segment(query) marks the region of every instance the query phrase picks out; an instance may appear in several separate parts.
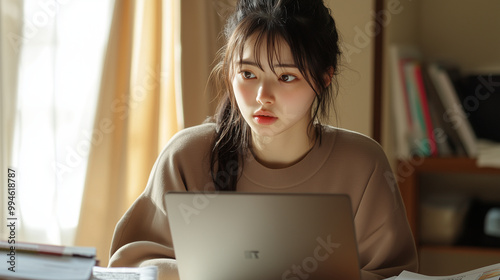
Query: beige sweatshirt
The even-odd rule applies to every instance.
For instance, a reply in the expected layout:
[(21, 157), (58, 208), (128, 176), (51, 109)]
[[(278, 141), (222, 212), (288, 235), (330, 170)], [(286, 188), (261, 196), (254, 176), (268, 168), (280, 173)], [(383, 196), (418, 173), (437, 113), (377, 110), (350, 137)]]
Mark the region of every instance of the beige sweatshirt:
[[(238, 182), (237, 190), (248, 192), (277, 192), (298, 193), (302, 192), (335, 193), (349, 194), (351, 200), (363, 279), (379, 279), (397, 275), (403, 270), (417, 271), (417, 254), (400, 195), (398, 187), (392, 178), (392, 172), (384, 152), (376, 142), (361, 134), (329, 126), (325, 128), (321, 143), (317, 142), (311, 151), (299, 162), (289, 167), (281, 169), (270, 169), (260, 164), (250, 155), (244, 163), (243, 173)], [(178, 279), (177, 269), (164, 198), (166, 191), (200, 191), (209, 190), (213, 187), (209, 165), (209, 154), (213, 141), (215, 124), (204, 124), (183, 130), (170, 140), (158, 158), (153, 168), (145, 190), (117, 224), (111, 247), (110, 266), (136, 266), (155, 265), (159, 267), (160, 279)], [(232, 165), (222, 172), (234, 172)]]

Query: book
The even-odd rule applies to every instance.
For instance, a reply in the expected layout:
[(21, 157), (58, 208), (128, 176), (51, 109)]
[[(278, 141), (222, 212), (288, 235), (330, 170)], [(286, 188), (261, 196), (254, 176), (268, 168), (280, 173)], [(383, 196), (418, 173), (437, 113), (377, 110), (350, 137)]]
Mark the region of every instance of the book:
[(428, 276), (416, 273), (405, 271), (398, 275), (390, 278), (386, 278), (386, 280), (459, 280), (498, 280), (500, 276), (500, 264), (495, 264), (458, 274), (446, 276)]
[(444, 121), (450, 124), (452, 128), (456, 131), (464, 147), (466, 153), (468, 157), (475, 158), (478, 152), (476, 135), (460, 102), (453, 84), (446, 71), (436, 64), (434, 63), (428, 66), (429, 75), (433, 84), (435, 85), (437, 94), (440, 100), (443, 104), (445, 108), (445, 112), (443, 116)]
[(410, 143), (414, 137), (412, 116), (410, 110), (410, 102), (408, 98), (404, 72), (404, 68), (402, 63), (402, 59), (410, 58), (414, 58), (419, 56), (418, 52), (415, 48), (407, 46), (392, 45), (390, 48), (390, 62), (391, 82), (390, 86), (392, 119), (394, 123), (394, 129), (396, 152), (396, 157), (402, 159), (409, 159), (412, 155)]
[(454, 74), (450, 69), (436, 63), (424, 64), (422, 57), (417, 48), (409, 46), (392, 45), (390, 49), (390, 62), (391, 82), (390, 86), (391, 102), (391, 109), (395, 140), (396, 157), (400, 159), (407, 159), (413, 156), (467, 156), (475, 159), (478, 155), (477, 138), (469, 118), (470, 112), (466, 112), (460, 101), (458, 94), (458, 89), (455, 83)]
[(429, 155), (434, 156), (438, 156), (438, 148), (434, 133), (434, 127), (430, 113), (429, 105), (427, 96), (428, 96), (424, 82), (423, 75), (420, 63), (416, 63), (414, 67), (414, 72), (417, 89), (420, 99), (423, 120), (424, 124), (423, 126), (426, 128), (427, 142), (429, 150)]
[(434, 127), (427, 98), (427, 91), (423, 77), (422, 70), (422, 60), (420, 52), (414, 47), (393, 45), (390, 50), (391, 58), (391, 93), (393, 120), (395, 124), (396, 146), (397, 154), (398, 158), (407, 158), (413, 156), (438, 156), (438, 147), (435, 135)]
[(424, 84), (426, 90), (430, 114), (434, 127), (434, 131), (436, 143), (438, 146), (439, 156), (449, 156), (453, 155), (460, 156), (465, 156), (465, 150), (456, 130), (452, 128), (450, 123), (446, 122), (443, 117), (446, 111), (444, 104), (441, 101), (427, 70), (428, 69), (425, 65), (422, 69)]
[(49, 280), (89, 280), (92, 274), (92, 269), (96, 264), (96, 249), (91, 247), (76, 247), (60, 246), (41, 244), (0, 241), (0, 252), (1, 256), (0, 261), (5, 266), (0, 271), (0, 279)]
[(427, 145), (427, 130), (423, 115), (422, 106), (417, 86), (417, 83), (415, 75), (415, 68), (418, 62), (413, 59), (402, 58), (400, 62), (403, 70), (404, 79), (403, 79), (405, 90), (409, 104), (409, 108), (411, 117), (411, 131), (410, 148), (411, 154), (425, 157), (430, 155), (429, 145)]

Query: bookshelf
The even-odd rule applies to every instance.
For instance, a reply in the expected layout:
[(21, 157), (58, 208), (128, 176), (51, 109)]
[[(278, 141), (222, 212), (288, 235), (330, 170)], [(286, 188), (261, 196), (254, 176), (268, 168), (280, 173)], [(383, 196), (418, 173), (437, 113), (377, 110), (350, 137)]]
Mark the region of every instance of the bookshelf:
[[(475, 159), (461, 156), (414, 158), (407, 160), (398, 160), (394, 132), (394, 118), (391, 112), (391, 91), (390, 48), (393, 44), (416, 47), (426, 61), (444, 61), (456, 65), (463, 74), (500, 74), (500, 36), (496, 36), (500, 23), (497, 11), (500, 11), (500, 2), (493, 0), (468, 1), (464, 0), (420, 0), (416, 1), (406, 0), (381, 0), (383, 7), (381, 11), (386, 11), (386, 20), (381, 51), (381, 70), (382, 88), (380, 97), (381, 101), (381, 132), (382, 144), (393, 165), (407, 210), (408, 217), (419, 251), (421, 273), (431, 275), (450, 275), (494, 263), (500, 263), (500, 247), (489, 247), (453, 245), (431, 245), (420, 242), (419, 215), (422, 194), (438, 190), (444, 193), (458, 192), (500, 203), (500, 168), (478, 168)], [(394, 13), (387, 13), (392, 6)]]
[[(446, 192), (457, 191), (486, 200), (500, 201), (500, 168), (478, 167), (474, 159), (462, 157), (453, 157), (447, 158), (431, 157), (398, 162), (396, 168), (405, 170), (399, 181), (400, 190), (406, 207), (408, 219), (416, 241), (420, 257), (420, 268), (422, 273), (430, 275), (446, 275), (458, 273), (490, 264), (500, 263), (500, 247), (491, 247), (463, 245), (431, 245), (420, 242), (419, 212), (421, 192), (428, 192), (430, 188), (437, 191), (440, 187)], [(445, 178), (463, 181), (462, 186), (456, 182), (451, 185), (441, 185)], [(469, 187), (470, 181), (476, 181), (480, 181), (481, 187)]]
[[(407, 175), (400, 175), (399, 182), (400, 191), (406, 206), (408, 219), (418, 245), (419, 229), (419, 219), (418, 215), (419, 201), (421, 187), (419, 183), (423, 176), (427, 175), (438, 174), (450, 176), (456, 176), (457, 174), (480, 175), (491, 175), (492, 181), (498, 175), (500, 180), (500, 169), (487, 167), (478, 167), (474, 159), (462, 157), (434, 158), (415, 159), (410, 161), (398, 161), (398, 169), (408, 170)], [(476, 196), (483, 197), (492, 195), (493, 199), (498, 200), (500, 184), (495, 190), (495, 186), (491, 186), (491, 195), (488, 191), (489, 186), (485, 190), (481, 190), (471, 194)], [(500, 247), (497, 252), (500, 254)]]

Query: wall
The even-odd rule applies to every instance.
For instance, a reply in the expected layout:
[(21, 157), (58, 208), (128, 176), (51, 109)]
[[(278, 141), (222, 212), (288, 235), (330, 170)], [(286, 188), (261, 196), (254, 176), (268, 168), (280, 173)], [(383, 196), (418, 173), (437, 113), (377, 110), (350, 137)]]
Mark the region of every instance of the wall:
[(419, 21), (420, 30), (419, 35), (419, 41), (424, 55), (431, 60), (436, 59), (450, 61), (456, 64), (463, 72), (500, 73), (500, 38), (499, 34), (500, 22), (500, 0), (484, 0), (468, 1), (444, 0), (438, 1), (422, 0)]
[(374, 28), (371, 21), (375, 5), (374, 0), (364, 1), (326, 0), (325, 2), (331, 10), (341, 36), (343, 48), (342, 64), (339, 80), (340, 89), (338, 98), (335, 107), (337, 111), (338, 123), (332, 113), (331, 124), (335, 124), (341, 127), (353, 130), (372, 136), (371, 126), (372, 122), (373, 69), (374, 32)]

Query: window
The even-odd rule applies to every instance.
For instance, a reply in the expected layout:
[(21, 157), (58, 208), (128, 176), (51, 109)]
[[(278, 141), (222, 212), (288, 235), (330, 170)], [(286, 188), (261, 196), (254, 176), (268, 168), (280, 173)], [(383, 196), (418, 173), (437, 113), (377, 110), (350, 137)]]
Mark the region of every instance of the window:
[(95, 137), (92, 131), (100, 86), (100, 80), (111, 20), (114, 0), (42, 0), (40, 1), (23, 1), (23, 23), (22, 34), (13, 37), (12, 47), (18, 47), (20, 57), (18, 68), (18, 85), (14, 143), (11, 166), (15, 168), (18, 175), (16, 199), (20, 208), (16, 209), (19, 222), (17, 240), (22, 241), (72, 245), (79, 216), (88, 156)]

